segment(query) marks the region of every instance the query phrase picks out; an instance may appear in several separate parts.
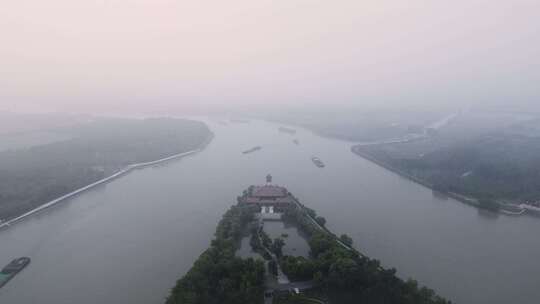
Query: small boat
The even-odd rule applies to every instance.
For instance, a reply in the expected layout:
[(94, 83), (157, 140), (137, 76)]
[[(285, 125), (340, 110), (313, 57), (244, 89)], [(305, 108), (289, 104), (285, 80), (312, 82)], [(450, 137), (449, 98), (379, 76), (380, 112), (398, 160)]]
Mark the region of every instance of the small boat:
[(30, 264), (30, 258), (26, 257), (22, 257), (15, 259), (3, 268), (0, 272), (0, 288), (2, 287), (9, 281), (14, 277), (27, 266)]
[(262, 149), (263, 148), (259, 146), (255, 146), (257, 147), (254, 147), (248, 150), (241, 152), (244, 154), (246, 154), (254, 152)]
[(312, 161), (317, 167), (321, 168), (325, 167), (325, 164), (317, 157), (312, 157)]

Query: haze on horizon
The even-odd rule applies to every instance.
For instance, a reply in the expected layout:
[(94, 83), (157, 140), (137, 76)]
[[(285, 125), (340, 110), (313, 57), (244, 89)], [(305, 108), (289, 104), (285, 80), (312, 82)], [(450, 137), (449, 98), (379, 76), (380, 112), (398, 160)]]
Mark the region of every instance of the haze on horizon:
[(500, 1), (475, 0), (445, 1), (342, 1), (338, 3), (319, 0), (207, 1), (137, 0), (19, 0), (4, 4), (0, 14), (0, 36), (2, 40), (0, 51), (0, 109), (35, 109), (81, 111), (165, 111), (172, 110), (283, 105), (303, 106), (308, 105), (400, 106), (458, 104), (464, 105), (509, 104), (533, 105), (538, 103), (540, 75), (539, 2), (532, 0)]

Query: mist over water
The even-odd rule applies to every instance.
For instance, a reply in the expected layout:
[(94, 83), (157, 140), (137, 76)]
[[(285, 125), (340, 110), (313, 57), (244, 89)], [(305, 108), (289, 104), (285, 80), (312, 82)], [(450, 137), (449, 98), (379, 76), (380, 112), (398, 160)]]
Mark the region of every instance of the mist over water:
[[(162, 303), (172, 287), (209, 245), (220, 217), (248, 185), (262, 183), (267, 173), (325, 218), (333, 232), (350, 234), (357, 249), (389, 267), (395, 267), (401, 279), (413, 278), (454, 302), (468, 304), (536, 303), (540, 295), (536, 282), (540, 274), (540, 248), (534, 237), (540, 223), (533, 210), (540, 212), (540, 35), (539, 0), (375, 1), (272, 0), (192, 1), (156, 0), (18, 0), (3, 4), (0, 14), (0, 219), (4, 221), (122, 169), (127, 164), (168, 156), (203, 143), (206, 126), (198, 124), (197, 134), (182, 127), (144, 125), (145, 119), (189, 117), (206, 122), (215, 135), (206, 149), (193, 156), (136, 171), (75, 197), (0, 232), (0, 264), (22, 255), (30, 256), (33, 264), (0, 290), (0, 303)], [(297, 229), (274, 222), (267, 227), (276, 238), (285, 230), (291, 233), (284, 252), (308, 257), (309, 247)], [(411, 178), (465, 201), (467, 205), (412, 182)], [(249, 237), (243, 240), (240, 255), (251, 256)], [(276, 131), (283, 124), (299, 131), (293, 136)], [(310, 160), (319, 156), (327, 166), (319, 170)], [(241, 152), (260, 145), (263, 149), (245, 156)], [(408, 178), (404, 178), (365, 159), (370, 159)]]
[[(277, 132), (280, 125), (254, 121), (248, 124), (231, 124), (227, 126), (209, 121), (216, 138), (204, 151), (181, 160), (137, 171), (66, 202), (0, 232), (0, 240), (3, 244), (0, 259), (7, 260), (14, 256), (25, 255), (32, 256), (34, 262), (13, 281), (0, 290), (0, 302), (5, 303), (27, 303), (36, 299), (45, 304), (112, 302), (123, 303), (161, 303), (176, 280), (191, 267), (192, 262), (208, 246), (219, 218), (243, 190), (252, 184), (263, 183), (267, 173), (273, 174), (275, 183), (286, 187), (305, 204), (327, 218), (329, 228), (336, 232), (350, 234), (359, 250), (382, 261), (385, 267), (396, 267), (402, 278), (413, 277), (457, 303), (535, 303), (539, 295), (534, 281), (539, 271), (536, 261), (540, 248), (525, 231), (536, 231), (540, 222), (537, 218), (499, 216), (470, 207), (454, 200), (434, 195), (432, 191), (385, 170), (349, 152), (350, 143), (318, 137), (300, 128), (295, 136)], [(319, 157), (328, 165), (323, 169), (318, 168), (309, 160), (313, 154)], [(262, 145), (261, 151), (246, 155), (240, 152), (254, 145)], [(300, 146), (293, 143), (292, 138), (299, 138)]]

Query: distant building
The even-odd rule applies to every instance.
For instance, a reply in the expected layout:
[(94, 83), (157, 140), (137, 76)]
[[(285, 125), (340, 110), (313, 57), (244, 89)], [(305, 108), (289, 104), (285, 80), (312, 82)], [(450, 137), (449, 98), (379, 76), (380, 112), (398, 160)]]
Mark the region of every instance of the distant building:
[(278, 186), (268, 185), (262, 186), (250, 186), (246, 192), (243, 196), (239, 198), (239, 203), (242, 204), (254, 205), (260, 208), (272, 207), (272, 210), (277, 213), (281, 213), (290, 208), (295, 208), (295, 204), (294, 199), (290, 194), (286, 188)]

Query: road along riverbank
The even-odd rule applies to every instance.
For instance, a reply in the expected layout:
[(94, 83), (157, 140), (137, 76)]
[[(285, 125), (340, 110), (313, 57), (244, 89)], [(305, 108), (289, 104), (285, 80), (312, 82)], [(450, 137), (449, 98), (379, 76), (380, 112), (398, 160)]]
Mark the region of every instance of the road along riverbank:
[(90, 184), (53, 200), (27, 212), (17, 217), (0, 224), (0, 229), (5, 229), (14, 224), (26, 218), (36, 214), (59, 203), (103, 184), (107, 183), (120, 177), (134, 170), (163, 163), (184, 157), (201, 151), (203, 149), (201, 148), (177, 154), (157, 160), (148, 162), (132, 164), (110, 176)]
[[(530, 232), (540, 230), (539, 218), (502, 216), (466, 205), (436, 194), (350, 152), (352, 143), (324, 138), (298, 127), (296, 136), (302, 144), (294, 145), (290, 136), (276, 131), (279, 125), (256, 121), (245, 124), (230, 124), (225, 126), (210, 120), (205, 120), (216, 137), (203, 151), (182, 159), (132, 172), (93, 190), (85, 192), (0, 231), (0, 261), (4, 264), (19, 256), (30, 256), (33, 264), (0, 290), (0, 304), (33, 303), (38, 297), (43, 304), (82, 304), (107, 303), (160, 304), (178, 278), (187, 273), (214, 236), (216, 225), (237, 195), (249, 185), (271, 172), (278, 183), (288, 186), (299, 200), (327, 219), (326, 227), (338, 235), (346, 233), (353, 239), (353, 245), (367, 255), (379, 259), (385, 269), (396, 268), (401, 279), (412, 277), (434, 289), (443, 296), (462, 304), (501, 304), (512, 303), (535, 304), (540, 295), (535, 279), (540, 276), (540, 263), (535, 262), (540, 254), (540, 244)], [(309, 157), (316, 154), (328, 164), (324, 170), (314, 167)], [(241, 153), (242, 147), (263, 146), (263, 150), (247, 157)]]
[[(453, 192), (441, 192), (435, 189), (434, 185), (427, 181), (416, 177), (372, 156), (372, 155), (361, 150), (362, 145), (355, 145), (350, 149), (353, 153), (373, 163), (398, 175), (416, 183), (438, 192), (465, 204), (478, 208), (482, 208), (480, 203), (477, 199)], [(501, 214), (515, 216), (522, 215), (527, 211), (523, 208), (500, 204), (500, 208), (496, 211), (491, 209), (491, 211)]]

